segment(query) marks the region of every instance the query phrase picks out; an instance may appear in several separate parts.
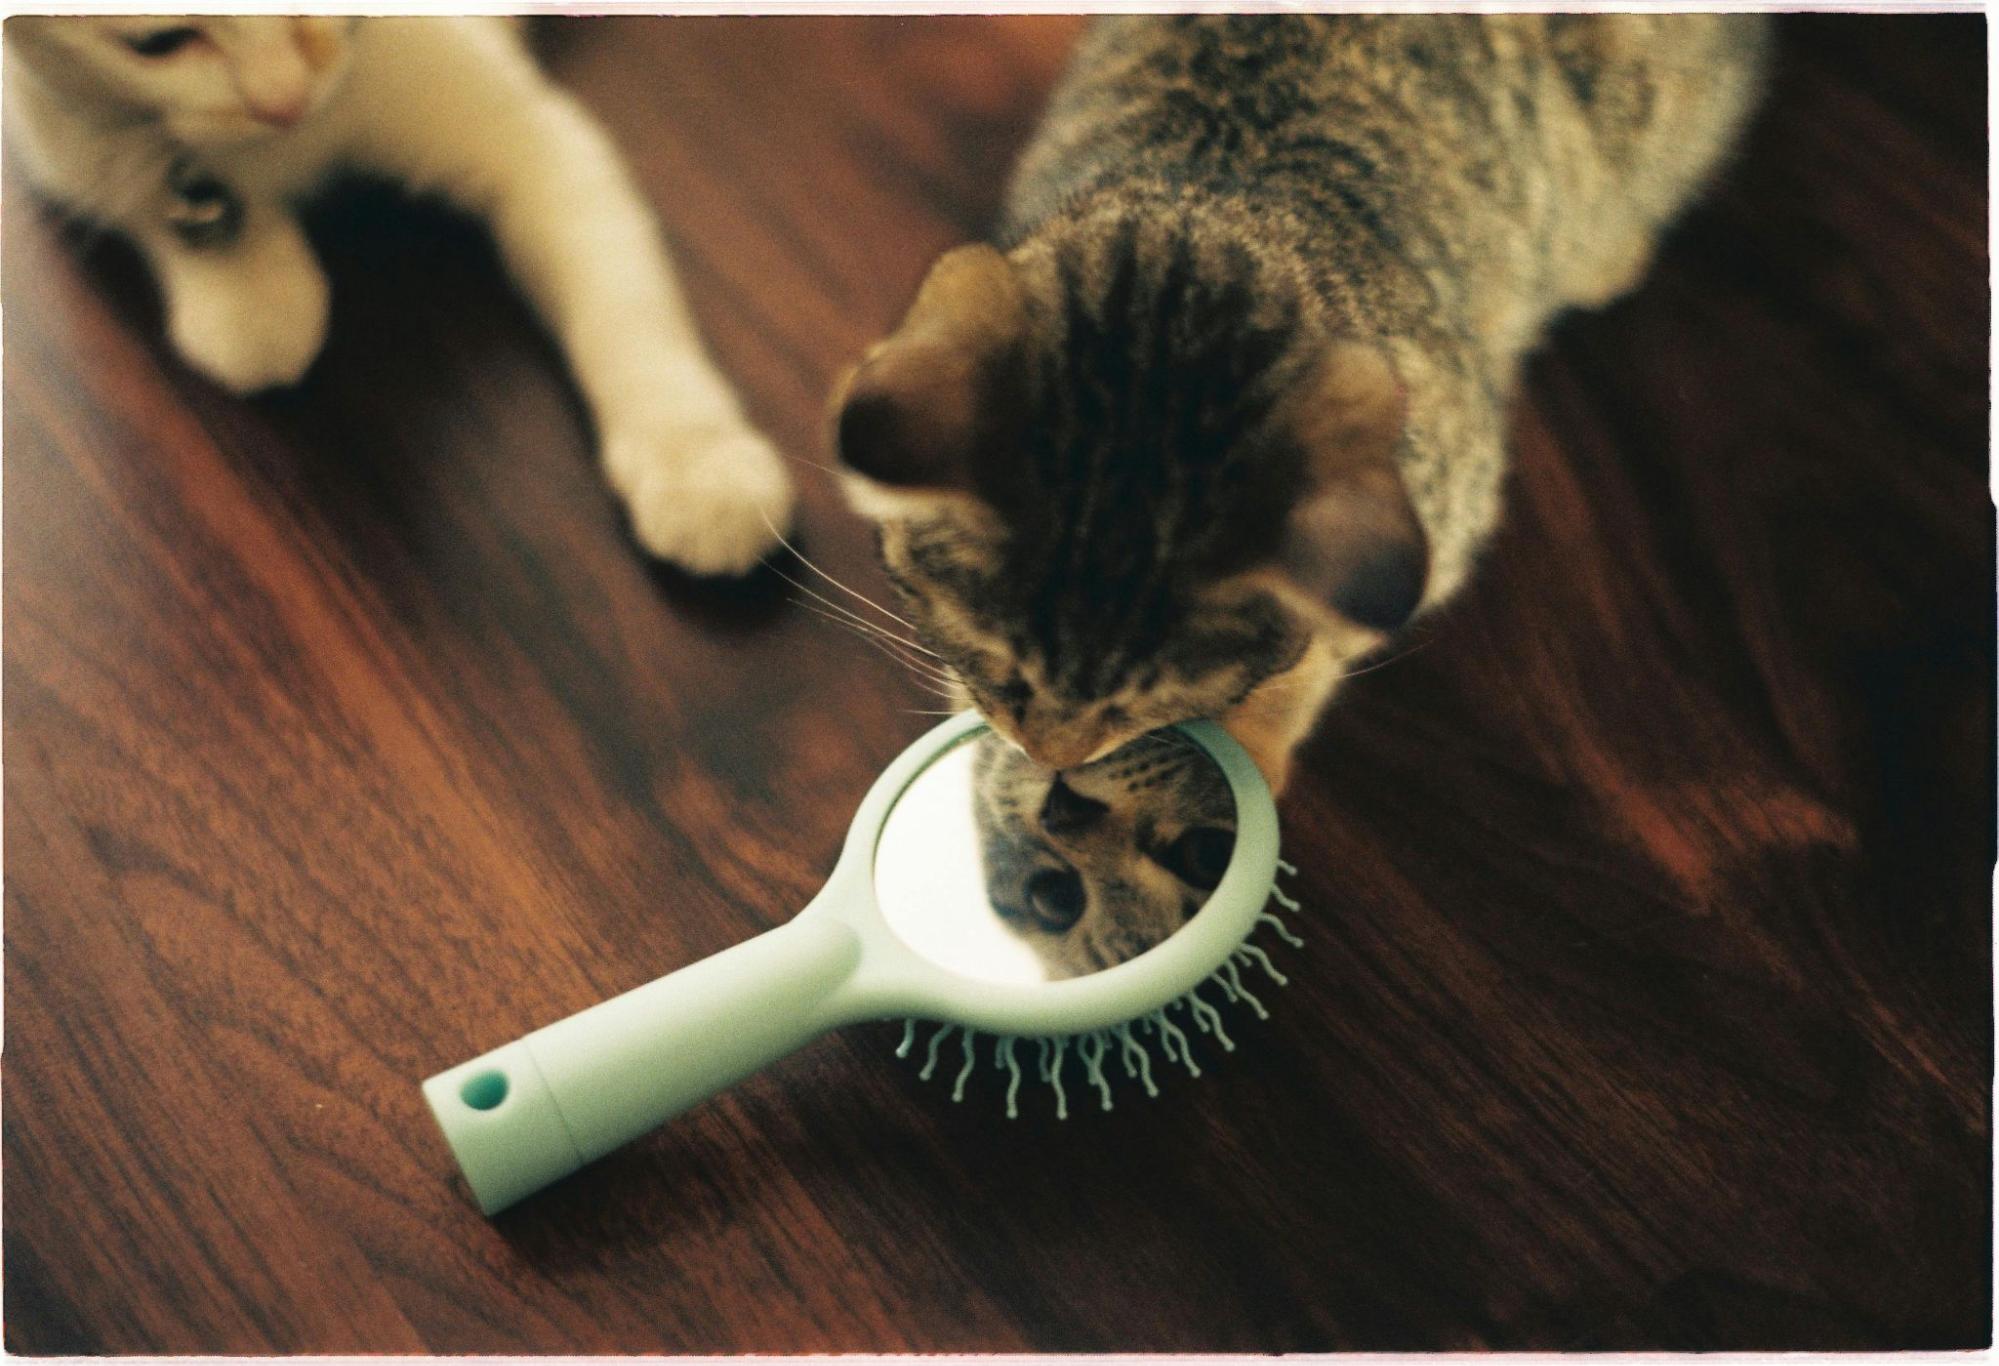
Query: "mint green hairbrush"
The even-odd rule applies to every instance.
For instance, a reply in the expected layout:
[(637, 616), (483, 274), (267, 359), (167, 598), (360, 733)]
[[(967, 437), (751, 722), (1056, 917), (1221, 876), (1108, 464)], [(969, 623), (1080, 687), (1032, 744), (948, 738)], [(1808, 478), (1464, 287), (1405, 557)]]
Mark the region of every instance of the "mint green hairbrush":
[(984, 1034), (996, 1068), (1007, 1072), (1006, 1110), (1016, 1114), (1023, 1051), (1066, 1116), (1065, 1067), (1109, 1109), (1113, 1063), (1156, 1095), (1148, 1043), (1197, 1076), (1189, 1029), (1232, 1049), (1219, 1009), (1201, 990), (1266, 1014), (1243, 976), (1252, 967), (1281, 985), (1286, 979), (1248, 938), (1261, 923), (1297, 943), (1265, 905), (1297, 906), (1273, 886), (1279, 868), (1277, 819), (1271, 793), (1247, 753), (1216, 724), (1195, 721), (1174, 730), (1225, 779), (1234, 807), (1234, 843), (1214, 890), (1185, 923), (1132, 958), (1061, 980), (1031, 980), (1038, 964), (1018, 923), (1026, 919), (982, 854), (970, 774), (973, 743), (988, 733), (982, 720), (969, 712), (938, 725), (896, 759), (865, 796), (825, 888), (791, 922), (427, 1079), (422, 1090), (482, 1211), (492, 1215), (838, 1027), (868, 1020), (907, 1019), (901, 1055), (915, 1045), (917, 1021), (933, 1022), (923, 1075), (935, 1072), (946, 1037), (957, 1034), (954, 1099), (962, 1097)]

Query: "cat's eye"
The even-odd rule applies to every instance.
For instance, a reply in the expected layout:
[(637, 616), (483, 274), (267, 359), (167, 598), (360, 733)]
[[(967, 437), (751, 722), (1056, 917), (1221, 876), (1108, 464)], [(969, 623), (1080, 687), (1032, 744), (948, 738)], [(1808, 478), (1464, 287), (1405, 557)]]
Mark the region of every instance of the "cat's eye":
[(1051, 786), (1039, 814), (1040, 823), (1048, 833), (1057, 835), (1077, 833), (1092, 825), (1109, 810), (1107, 804), (1080, 794), (1058, 777)]
[(1050, 932), (1059, 933), (1069, 930), (1080, 920), (1086, 905), (1087, 897), (1080, 877), (1074, 871), (1063, 869), (1046, 869), (1031, 875), (1025, 889), (1031, 916), (1038, 926)]
[(1197, 889), (1210, 892), (1218, 885), (1230, 862), (1234, 843), (1234, 832), (1219, 827), (1194, 827), (1177, 836), (1155, 859), (1177, 877)]
[(165, 57), (181, 51), (200, 39), (202, 35), (200, 29), (190, 26), (175, 26), (137, 34), (123, 35), (123, 42), (134, 53), (147, 57)]

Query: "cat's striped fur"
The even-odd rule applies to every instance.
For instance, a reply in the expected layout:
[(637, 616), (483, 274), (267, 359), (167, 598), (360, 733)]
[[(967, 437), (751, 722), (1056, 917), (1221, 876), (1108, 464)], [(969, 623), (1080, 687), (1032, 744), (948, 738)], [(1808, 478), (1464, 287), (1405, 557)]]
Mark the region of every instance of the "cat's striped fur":
[(1049, 767), (1069, 766), (1174, 719), (1220, 716), (1276, 780), (1347, 663), (1372, 649), (1413, 613), (1455, 593), (1500, 517), (1505, 411), (1522, 357), (1561, 308), (1604, 304), (1637, 282), (1661, 230), (1713, 170), (1754, 104), (1767, 30), (1754, 15), (1114, 17), (1092, 26), (1019, 169), (994, 246), (963, 248), (941, 260), (900, 331), (870, 352), (842, 391), (837, 435), (859, 506), (881, 519), (883, 556), (922, 631), (998, 728)]

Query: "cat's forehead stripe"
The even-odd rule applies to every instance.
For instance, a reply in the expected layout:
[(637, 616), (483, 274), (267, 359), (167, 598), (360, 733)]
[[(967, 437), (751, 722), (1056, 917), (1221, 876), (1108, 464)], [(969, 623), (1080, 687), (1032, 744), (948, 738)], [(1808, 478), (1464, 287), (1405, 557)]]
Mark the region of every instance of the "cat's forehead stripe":
[(1059, 681), (1077, 695), (1100, 695), (1138, 667), (1159, 681), (1154, 655), (1175, 626), (1176, 577), (1183, 577), (1232, 517), (1231, 496), (1253, 482), (1244, 470), (1299, 340), (1299, 307), (1283, 295), (1257, 289), (1256, 255), (1232, 240), (1204, 253), (1191, 230), (1129, 213), (1057, 247), (1052, 270), (1059, 300), (1030, 374), (1030, 390), (1041, 414), (1021, 460), (1037, 495), (1024, 501), (1009, 569), (1031, 645), (1058, 665)]

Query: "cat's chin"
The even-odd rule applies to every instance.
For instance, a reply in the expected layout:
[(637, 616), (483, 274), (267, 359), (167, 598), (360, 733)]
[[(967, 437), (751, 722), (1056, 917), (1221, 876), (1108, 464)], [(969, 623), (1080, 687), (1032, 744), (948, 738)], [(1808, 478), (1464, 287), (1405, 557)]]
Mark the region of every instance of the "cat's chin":
[(997, 719), (981, 707), (980, 713), (994, 733), (1038, 768), (1048, 773), (1058, 773), (1088, 766), (1106, 758), (1143, 737), (1145, 731), (1131, 730), (1100, 738), (1094, 734), (1077, 737), (1060, 737), (1054, 741), (1025, 741), (1011, 722)]

